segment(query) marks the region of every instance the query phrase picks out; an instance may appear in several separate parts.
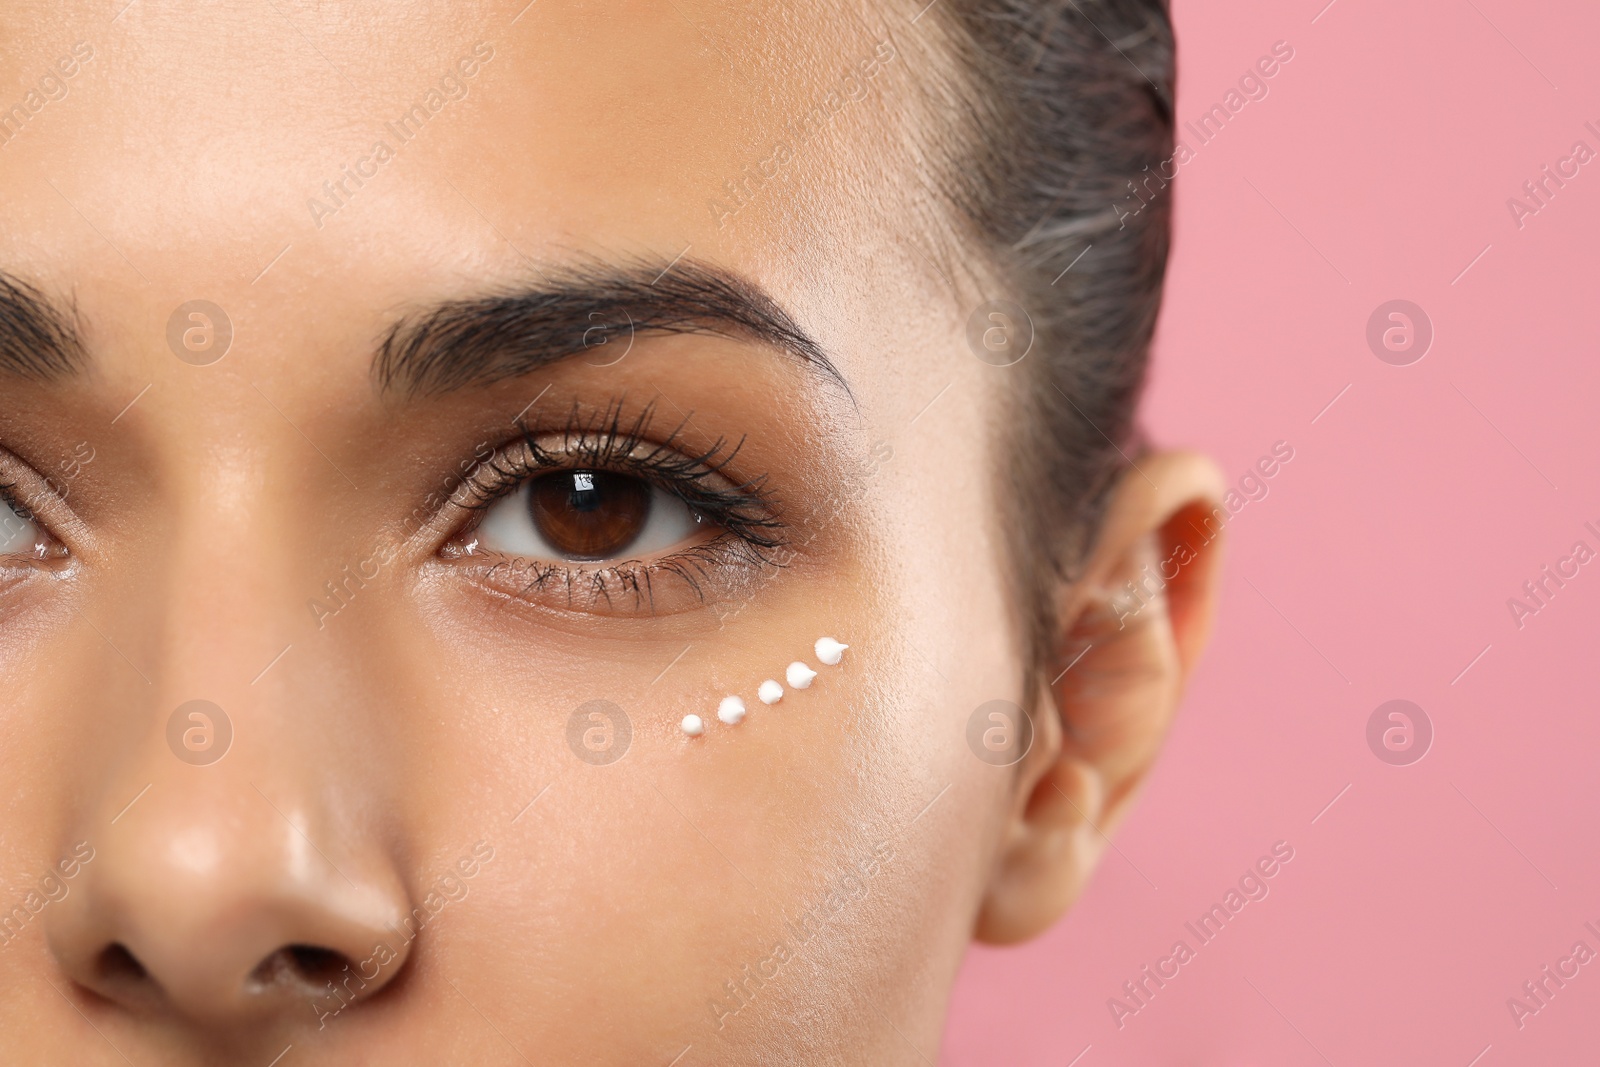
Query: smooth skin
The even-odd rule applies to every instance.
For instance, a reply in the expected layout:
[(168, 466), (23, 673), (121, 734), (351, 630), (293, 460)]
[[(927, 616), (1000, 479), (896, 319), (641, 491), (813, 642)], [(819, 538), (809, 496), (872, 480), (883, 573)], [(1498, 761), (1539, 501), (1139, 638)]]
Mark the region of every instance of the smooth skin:
[[(964, 341), (969, 310), (995, 293), (935, 210), (926, 147), (943, 134), (927, 93), (942, 58), (936, 20), (911, 8), (657, 3), (133, 5), (11, 3), (0, 17), (0, 104), (23, 95), (80, 41), (93, 55), (0, 149), (0, 270), (69, 311), (84, 342), (85, 366), (54, 381), (0, 377), (0, 477), (39, 536), (0, 563), (0, 921), (0, 1047), (8, 1064), (917, 1064), (935, 1060), (949, 992), (966, 945), (1036, 936), (1072, 904), (1153, 763), (1210, 625), (1219, 549), (1214, 539), (1125, 627), (1111, 604), (1125, 583), (1187, 539), (1222, 493), (1213, 465), (1191, 454), (1147, 454), (1123, 481), (1081, 579), (1056, 589), (1064, 620), (1021, 763), (996, 768), (967, 747), (968, 720), (985, 701), (1024, 699), (1024, 633), (1006, 584), (996, 427), (1020, 371), (978, 361)], [(464, 548), (478, 513), (459, 506), (462, 477), (532, 434), (641, 418), (650, 442), (688, 455), (739, 442), (720, 473), (734, 485), (760, 484), (782, 527), (781, 566), (707, 556), (694, 588), (660, 564), (683, 546), (642, 557), (656, 597), (593, 595), (594, 561), (533, 588), (527, 563)], [(622, 336), (531, 373), (433, 394), (381, 388), (373, 355), (392, 323), (440, 302), (516, 291), (594, 264), (699, 264), (758, 285), (821, 347), (849, 388), (740, 330)], [(877, 72), (736, 212), (724, 184), (761, 165), (792, 123), (874, 55)], [(175, 308), (199, 298), (222, 307), (234, 331), (226, 356), (203, 367), (177, 357), (166, 332)], [(185, 762), (168, 733), (175, 709), (197, 699), (220, 707), (234, 736), (215, 763)], [(842, 663), (769, 709), (754, 692), (827, 634), (851, 645)], [(408, 142), (384, 130), (471, 54), (478, 68)], [(331, 211), (323, 189), (388, 136), (395, 151)], [(615, 725), (573, 715), (595, 699), (623, 709), (632, 737), (615, 763), (579, 757), (617, 744)], [(752, 710), (736, 728), (715, 721), (716, 701), (737, 692)], [(709, 724), (697, 740), (678, 729), (691, 711)]]

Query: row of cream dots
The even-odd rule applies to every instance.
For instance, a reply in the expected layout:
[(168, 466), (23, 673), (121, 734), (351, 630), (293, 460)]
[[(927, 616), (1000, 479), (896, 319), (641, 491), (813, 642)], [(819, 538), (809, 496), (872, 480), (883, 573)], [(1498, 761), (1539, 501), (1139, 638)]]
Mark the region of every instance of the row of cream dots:
[[(814, 649), (817, 659), (824, 665), (832, 666), (840, 664), (843, 651), (849, 647), (831, 637), (822, 637), (815, 642)], [(718, 719), (729, 726), (741, 722), (746, 713), (746, 705), (741, 697), (731, 694), (720, 701), (717, 713)], [(805, 663), (796, 660), (786, 668), (785, 678), (792, 689), (807, 689), (818, 674)], [(759, 685), (758, 697), (764, 704), (771, 705), (778, 703), (783, 698), (784, 688), (777, 680), (769, 679)], [(681, 728), (689, 737), (698, 737), (704, 733), (706, 726), (700, 715), (691, 714), (682, 719)]]

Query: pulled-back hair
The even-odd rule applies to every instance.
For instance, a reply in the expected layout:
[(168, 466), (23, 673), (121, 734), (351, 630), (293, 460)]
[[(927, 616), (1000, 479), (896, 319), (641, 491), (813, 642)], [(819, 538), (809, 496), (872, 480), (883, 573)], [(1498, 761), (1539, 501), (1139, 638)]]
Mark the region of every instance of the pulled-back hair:
[(1173, 156), (1174, 41), (1166, 0), (939, 0), (927, 17), (940, 19), (962, 75), (943, 91), (956, 108), (966, 141), (947, 169), (943, 192), (957, 210), (961, 230), (986, 248), (1001, 295), (1022, 307), (1033, 323), (1033, 348), (1021, 362), (993, 373), (1011, 376), (996, 483), (1007, 495), (1014, 589), (1027, 618), (1032, 667), (1044, 668), (1055, 654), (1055, 580), (1075, 575), (1099, 528), (1111, 486), (1138, 451), (1134, 418), (1162, 293), (1169, 242), (1171, 198), (1161, 174)]

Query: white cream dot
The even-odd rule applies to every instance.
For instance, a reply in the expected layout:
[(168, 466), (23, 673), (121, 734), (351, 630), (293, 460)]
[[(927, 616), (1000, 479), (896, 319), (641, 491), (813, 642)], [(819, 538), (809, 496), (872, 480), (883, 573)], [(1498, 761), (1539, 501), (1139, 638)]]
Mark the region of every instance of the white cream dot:
[(815, 642), (814, 650), (820, 662), (826, 665), (836, 665), (840, 663), (843, 651), (849, 647), (831, 637), (822, 637)]
[(762, 682), (758, 689), (758, 695), (762, 702), (768, 705), (774, 705), (783, 698), (783, 687), (775, 680), (770, 679)]
[(812, 670), (803, 662), (795, 661), (786, 668), (786, 679), (790, 687), (794, 689), (807, 689), (816, 676), (816, 672)]
[(742, 699), (737, 696), (728, 696), (723, 698), (719, 704), (717, 715), (722, 722), (729, 725), (734, 725), (740, 722), (745, 716), (746, 708)]
[(705, 728), (704, 723), (700, 716), (693, 714), (689, 714), (682, 719), (681, 727), (684, 733), (691, 737), (697, 737), (703, 734)]

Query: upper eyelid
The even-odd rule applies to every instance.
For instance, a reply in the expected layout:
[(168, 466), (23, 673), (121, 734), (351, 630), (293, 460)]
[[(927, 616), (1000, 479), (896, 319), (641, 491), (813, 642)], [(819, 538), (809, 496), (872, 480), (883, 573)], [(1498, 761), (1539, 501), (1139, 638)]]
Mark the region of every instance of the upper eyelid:
[[(635, 441), (630, 449), (614, 454), (582, 446), (585, 439), (604, 439), (605, 433), (577, 434), (570, 430), (544, 434), (528, 433), (493, 450), (490, 456), (474, 468), (454, 497), (458, 506), (481, 507), (494, 502), (540, 473), (582, 468), (589, 465), (602, 466), (669, 484), (664, 486), (692, 504), (717, 494), (709, 490), (704, 494), (677, 491), (709, 477), (719, 491), (741, 495), (751, 502), (769, 503), (762, 478), (741, 485), (721, 472), (737, 449), (718, 462), (705, 462), (721, 450), (722, 443), (694, 458), (658, 441)], [(566, 447), (576, 440), (580, 447), (568, 448), (570, 462), (541, 463), (540, 456), (556, 454), (555, 450), (543, 448), (539, 441), (559, 439)], [(497, 463), (496, 458), (511, 456), (509, 469)]]
[(67, 501), (57, 480), (40, 472), (30, 463), (4, 446), (0, 446), (0, 486), (4, 487), (3, 497), (30, 521), (36, 523), (50, 537), (63, 543), (76, 543), (83, 548), (90, 533), (86, 525)]

